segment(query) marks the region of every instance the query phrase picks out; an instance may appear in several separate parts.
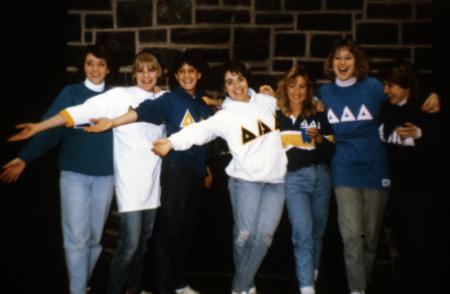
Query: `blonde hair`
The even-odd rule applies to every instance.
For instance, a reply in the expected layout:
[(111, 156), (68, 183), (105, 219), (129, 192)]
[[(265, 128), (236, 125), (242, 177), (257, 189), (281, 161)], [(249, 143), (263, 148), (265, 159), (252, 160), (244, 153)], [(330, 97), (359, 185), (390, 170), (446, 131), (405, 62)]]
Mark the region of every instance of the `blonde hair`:
[(148, 65), (151, 70), (153, 70), (157, 71), (157, 75), (160, 76), (162, 71), (161, 67), (158, 60), (154, 55), (149, 52), (145, 50), (143, 50), (136, 55), (133, 66), (132, 70), (133, 80), (135, 76), (135, 75), (138, 71), (142, 70), (145, 65)]
[(297, 65), (299, 66), (294, 66), (284, 74), (283, 78), (279, 81), (276, 93), (277, 102), (278, 106), (282, 112), (285, 116), (289, 116), (292, 114), (289, 103), (289, 98), (287, 92), (288, 85), (294, 82), (299, 77), (303, 77), (305, 80), (307, 88), (306, 94), (306, 98), (303, 102), (301, 115), (304, 115), (308, 117), (315, 114), (316, 111), (315, 106), (313, 103), (314, 89), (314, 82), (311, 78), (305, 67)]

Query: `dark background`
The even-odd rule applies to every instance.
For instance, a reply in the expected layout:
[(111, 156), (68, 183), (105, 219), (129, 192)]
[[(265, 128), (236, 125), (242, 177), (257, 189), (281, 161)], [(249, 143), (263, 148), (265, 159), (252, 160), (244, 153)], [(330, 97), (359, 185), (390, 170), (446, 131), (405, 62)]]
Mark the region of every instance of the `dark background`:
[[(24, 143), (6, 143), (6, 138), (12, 134), (17, 123), (27, 121), (37, 121), (63, 86), (74, 78), (66, 73), (66, 68), (69, 51), (67, 44), (68, 32), (66, 25), (69, 21), (67, 10), (78, 1), (35, 1), (20, 3), (15, 1), (8, 4), (8, 19), (2, 16), (2, 55), (3, 85), (0, 122), (0, 163), (4, 164), (13, 158)], [(59, 218), (58, 173), (56, 169), (56, 152), (53, 150), (28, 167), (18, 182), (11, 185), (0, 184), (0, 196), (3, 200), (2, 227), (2, 242), (6, 247), (3, 252), (6, 262), (6, 282), (21, 294), (28, 290), (50, 293), (64, 293), (66, 282)], [(199, 218), (199, 227), (195, 240), (190, 270), (194, 278), (207, 274), (210, 280), (214, 280), (215, 275), (228, 277), (232, 271), (231, 248), (231, 229), (232, 223), (223, 170), (228, 158), (223, 156), (213, 158), (216, 181), (212, 191), (207, 192)], [(440, 94), (448, 127), (448, 99), (449, 95), (448, 76), (449, 60), (448, 31), (449, 23), (445, 1), (434, 1), (432, 34), (433, 38), (432, 71), (431, 84)], [(292, 283), (294, 279), (292, 251), (290, 245), (288, 220), (284, 217), (278, 231), (272, 248), (260, 272), (262, 277)], [(332, 208), (329, 227), (326, 236), (323, 260), (329, 261), (325, 267), (322, 279), (330, 278), (338, 289), (345, 289), (345, 277), (341, 257), (342, 251), (335, 221), (334, 209)], [(448, 235), (447, 199), (449, 195), (448, 180), (448, 155), (437, 162), (436, 166), (444, 169), (443, 176), (436, 184), (441, 188), (440, 210), (436, 211), (442, 226), (437, 228), (439, 238)], [(442, 250), (442, 267), (446, 265), (448, 253), (448, 243), (440, 242), (438, 248)], [(442, 126), (442, 145), (448, 147), (450, 135), (447, 126)], [(391, 268), (379, 263), (380, 276), (389, 275)], [(115, 237), (107, 237), (106, 245), (113, 249)], [(96, 273), (99, 285), (106, 277), (104, 272)], [(101, 269), (107, 268), (108, 252), (102, 259)], [(109, 225), (113, 230), (115, 225), (113, 218)], [(382, 244), (383, 255), (387, 248)]]

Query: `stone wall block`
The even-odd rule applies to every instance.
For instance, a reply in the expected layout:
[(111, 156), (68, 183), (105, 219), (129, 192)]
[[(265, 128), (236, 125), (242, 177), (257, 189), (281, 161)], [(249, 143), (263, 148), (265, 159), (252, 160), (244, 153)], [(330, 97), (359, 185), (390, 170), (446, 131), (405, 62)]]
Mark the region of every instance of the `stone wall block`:
[(301, 11), (310, 10), (320, 10), (321, 8), (321, 1), (315, 0), (285, 0), (285, 9), (289, 11), (292, 10), (297, 10)]
[(327, 9), (338, 10), (357, 10), (362, 9), (365, 1), (363, 0), (326, 0), (326, 5)]
[(291, 34), (293, 33), (286, 34), (282, 34), (280, 33), (276, 35), (275, 42), (276, 42), (275, 51), (275, 56), (290, 56), (294, 57), (301, 56), (305, 55), (306, 38), (304, 34), (299, 33)]
[(137, 27), (152, 26), (152, 0), (136, 0), (138, 1), (133, 1), (117, 2), (117, 23), (118, 27)]
[(299, 14), (298, 17), (297, 29), (304, 31), (308, 30), (321, 31), (351, 31), (352, 27), (352, 18), (351, 14), (331, 13), (322, 13), (320, 14), (313, 13), (309, 14)]
[(252, 29), (236, 29), (234, 33), (234, 44), (233, 48), (234, 52), (234, 56), (240, 59), (250, 61), (261, 61), (266, 60), (269, 56), (270, 33), (269, 29)]
[(335, 41), (340, 39), (343, 37), (339, 34), (315, 34), (311, 37), (310, 46), (310, 55), (313, 57), (318, 57), (325, 58), (329, 53)]
[(157, 20), (158, 24), (190, 24), (192, 20), (191, 9), (191, 1), (179, 0), (153, 0), (158, 1), (157, 6)]
[(250, 15), (248, 11), (238, 10), (224, 10), (206, 9), (196, 10), (196, 23), (200, 24), (204, 23), (219, 24), (230, 24), (239, 23), (241, 24), (250, 22)]
[(146, 43), (157, 42), (167, 42), (167, 30), (163, 29), (157, 29), (153, 30), (150, 29), (146, 30), (140, 30), (139, 33), (139, 41), (142, 42)]
[(113, 26), (113, 20), (112, 15), (107, 15), (101, 14), (97, 15), (93, 14), (95, 15), (86, 15), (85, 20), (85, 24), (86, 28), (90, 29), (95, 28), (112, 28)]
[(368, 44), (399, 44), (399, 34), (398, 32), (399, 28), (398, 24), (394, 23), (362, 23), (356, 26), (356, 40), (361, 43)]
[(171, 29), (171, 42), (182, 44), (182, 43), (189, 44), (218, 44), (225, 43), (229, 42), (230, 38), (230, 33), (229, 29)]
[(368, 3), (367, 8), (367, 18), (374, 19), (408, 19), (412, 17), (412, 10), (411, 3)]
[(294, 24), (294, 15), (290, 14), (281, 14), (269, 13), (265, 13), (263, 14), (257, 14), (255, 18), (255, 23), (258, 24), (269, 24), (278, 25), (283, 24), (281, 25), (288, 24)]
[(255, 10), (258, 11), (277, 11), (281, 10), (281, 0), (255, 0)]

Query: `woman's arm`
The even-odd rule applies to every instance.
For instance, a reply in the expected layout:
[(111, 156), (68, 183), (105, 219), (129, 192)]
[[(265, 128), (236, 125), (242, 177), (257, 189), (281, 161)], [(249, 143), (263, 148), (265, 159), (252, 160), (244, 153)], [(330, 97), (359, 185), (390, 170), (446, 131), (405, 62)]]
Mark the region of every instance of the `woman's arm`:
[(127, 112), (127, 113), (123, 115), (113, 119), (106, 118), (92, 119), (91, 118), (91, 122), (95, 124), (94, 125), (87, 127), (83, 128), (85, 131), (94, 133), (103, 132), (113, 128), (116, 127), (134, 122), (136, 122), (138, 117), (136, 111), (131, 109)]
[(17, 125), (16, 128), (21, 130), (16, 134), (8, 138), (9, 142), (19, 141), (27, 139), (40, 132), (44, 131), (48, 129), (53, 128), (64, 125), (67, 122), (66, 117), (59, 113), (50, 118), (45, 120), (38, 123), (26, 123)]

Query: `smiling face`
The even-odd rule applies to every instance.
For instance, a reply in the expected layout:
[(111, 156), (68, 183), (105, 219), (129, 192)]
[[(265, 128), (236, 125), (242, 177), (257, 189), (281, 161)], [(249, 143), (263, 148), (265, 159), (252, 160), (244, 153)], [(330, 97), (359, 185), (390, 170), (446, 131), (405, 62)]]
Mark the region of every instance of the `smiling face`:
[(195, 95), (195, 94), (197, 83), (201, 78), (201, 73), (193, 66), (186, 63), (184, 63), (178, 70), (175, 74), (175, 76), (178, 82), (183, 89), (188, 93), (193, 96)]
[(396, 84), (388, 82), (387, 82), (385, 83), (384, 84), (384, 92), (389, 98), (389, 102), (392, 104), (397, 104), (405, 99), (408, 99), (410, 95), (410, 89), (407, 89), (400, 86)]
[(292, 107), (300, 107), (305, 99), (307, 98), (307, 90), (308, 90), (306, 81), (304, 77), (302, 76), (296, 76), (295, 78), (290, 81), (287, 85), (287, 94), (289, 102), (289, 106)]
[(107, 74), (109, 73), (109, 68), (107, 63), (105, 59), (96, 57), (96, 56), (89, 52), (86, 56), (84, 64), (84, 72), (89, 81), (97, 85), (103, 83)]
[(140, 63), (135, 72), (135, 77), (137, 86), (144, 90), (151, 92), (155, 90), (154, 89), (156, 85), (158, 77), (159, 76), (158, 71), (155, 67), (148, 63), (144, 62)]
[(350, 52), (348, 48), (344, 47), (338, 49), (335, 54), (333, 60), (333, 71), (337, 78), (342, 81), (345, 81), (349, 79), (354, 76), (356, 63), (355, 56)]
[(240, 101), (244, 102), (249, 101), (248, 90), (248, 84), (247, 80), (241, 73), (237, 73), (228, 71), (226, 71), (224, 77), (224, 82), (225, 90), (229, 97), (236, 101)]

